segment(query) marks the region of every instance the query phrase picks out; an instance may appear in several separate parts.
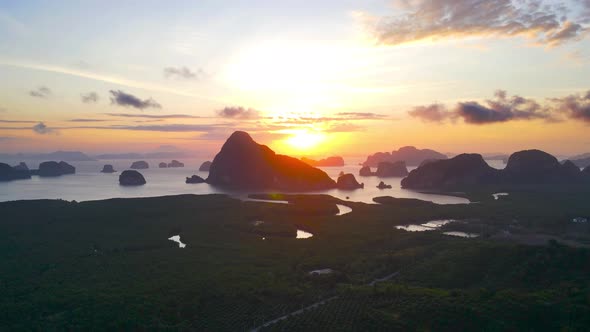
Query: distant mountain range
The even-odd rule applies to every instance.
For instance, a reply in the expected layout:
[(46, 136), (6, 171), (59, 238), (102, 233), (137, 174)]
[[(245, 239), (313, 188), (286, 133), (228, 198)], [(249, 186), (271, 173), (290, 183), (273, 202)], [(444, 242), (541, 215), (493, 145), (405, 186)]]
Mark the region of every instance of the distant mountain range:
[(6, 154), (0, 154), (0, 159), (27, 160), (47, 160), (70, 161), (93, 161), (97, 160), (89, 156), (82, 152), (76, 151), (56, 151), (49, 153), (28, 153)]
[(573, 156), (571, 160), (576, 166), (577, 166), (581, 168), (585, 168), (589, 166), (590, 166), (590, 154), (585, 154), (587, 155), (581, 155), (576, 157), (582, 157), (580, 158), (573, 159)]
[(79, 161), (113, 160), (118, 159), (168, 159), (186, 157), (188, 153), (177, 151), (156, 152), (146, 153), (119, 153), (95, 155), (91, 156), (79, 151), (56, 151), (49, 153), (24, 153), (8, 154), (0, 153), (0, 160), (47, 160), (68, 161), (72, 162)]
[(396, 151), (388, 152), (378, 152), (367, 157), (367, 159), (363, 164), (363, 166), (376, 167), (382, 162), (387, 162), (394, 163), (400, 161), (404, 161), (407, 166), (417, 166), (427, 160), (434, 160), (447, 159), (446, 155), (436, 151), (428, 149), (418, 149), (412, 146), (405, 146)]
[(129, 153), (107, 154), (102, 154), (94, 156), (96, 159), (103, 160), (128, 159), (165, 159), (176, 158), (187, 157), (187, 153), (178, 151), (171, 151), (169, 152), (162, 152), (140, 153)]

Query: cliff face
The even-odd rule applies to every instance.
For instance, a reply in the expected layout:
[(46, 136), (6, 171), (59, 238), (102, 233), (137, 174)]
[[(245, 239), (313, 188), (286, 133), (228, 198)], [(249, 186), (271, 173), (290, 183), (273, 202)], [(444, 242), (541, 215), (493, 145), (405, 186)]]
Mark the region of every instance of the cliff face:
[(252, 188), (290, 190), (296, 191), (317, 190), (334, 188), (336, 184), (326, 173), (297, 159), (277, 154), (266, 146), (257, 143), (245, 132), (237, 131), (230, 136), (214, 159), (210, 167), (207, 182), (213, 185), (235, 188), (252, 189)]
[(444, 188), (480, 184), (487, 184), (497, 182), (500, 176), (500, 171), (494, 169), (487, 164), (481, 155), (477, 154), (462, 154), (450, 159), (434, 161), (426, 164), (410, 172), (408, 177), (404, 178), (401, 183), (403, 188), (422, 189), (439, 189)]
[(508, 160), (507, 165), (503, 173), (505, 182), (514, 183), (532, 184), (553, 183), (565, 183), (574, 182), (580, 177), (580, 169), (568, 162), (562, 164), (553, 156), (545, 152), (538, 150), (526, 150), (512, 154)]
[(394, 163), (388, 162), (383, 162), (379, 163), (377, 170), (375, 175), (379, 177), (403, 177), (409, 174), (405, 162), (399, 161)]

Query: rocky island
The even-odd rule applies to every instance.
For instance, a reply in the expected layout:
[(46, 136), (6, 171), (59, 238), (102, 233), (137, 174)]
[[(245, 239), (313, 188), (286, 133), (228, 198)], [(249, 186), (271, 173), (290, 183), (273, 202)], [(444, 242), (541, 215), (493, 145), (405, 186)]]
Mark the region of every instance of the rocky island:
[(304, 157), (301, 160), (311, 166), (318, 167), (340, 167), (344, 166), (344, 160), (342, 157), (338, 156), (332, 156), (324, 159), (316, 160)]
[(149, 168), (149, 164), (145, 161), (136, 161), (135, 163), (134, 161), (130, 167), (132, 169), (147, 169)]
[(446, 155), (436, 151), (428, 149), (418, 149), (412, 146), (406, 146), (390, 153), (388, 152), (379, 152), (369, 156), (363, 164), (363, 166), (377, 167), (380, 162), (390, 162), (394, 163), (400, 161), (404, 161), (409, 166), (419, 166), (424, 160), (433, 159), (447, 159)]
[(364, 188), (364, 183), (358, 183), (356, 179), (353, 174), (344, 174), (340, 176), (339, 176), (337, 180), (337, 184), (336, 185), (338, 189), (349, 190), (359, 189)]
[(192, 175), (191, 177), (187, 177), (185, 183), (190, 184), (195, 184), (204, 183), (205, 181), (206, 180), (196, 175)]
[(277, 154), (265, 145), (260, 145), (253, 140), (248, 133), (241, 131), (235, 131), (227, 140), (222, 147), (220, 152), (216, 155), (210, 167), (209, 176), (206, 181), (210, 184), (220, 186), (239, 189), (270, 189), (296, 191), (318, 190), (336, 188), (336, 183), (323, 171), (313, 167), (295, 158)]
[(172, 168), (180, 168), (184, 167), (184, 163), (180, 162), (177, 160), (172, 160), (171, 162), (167, 164), (167, 167)]
[(389, 162), (383, 162), (379, 163), (377, 170), (375, 174), (378, 177), (403, 177), (409, 174), (406, 165), (404, 161), (398, 161), (393, 163)]
[(107, 164), (105, 165), (104, 165), (102, 170), (100, 171), (103, 173), (112, 173), (116, 172), (113, 167), (113, 165)]
[(125, 170), (120, 174), (119, 179), (119, 184), (123, 186), (137, 186), (146, 184), (146, 181), (142, 174), (137, 171), (133, 170)]
[(38, 170), (32, 170), (30, 174), (37, 175), (44, 177), (55, 177), (70, 174), (75, 174), (76, 170), (75, 167), (63, 161), (58, 162), (54, 161), (48, 161), (40, 163)]
[(26, 163), (24, 162), (20, 162), (19, 164), (13, 167), (15, 170), (20, 171), (29, 171), (29, 169)]
[(21, 179), (30, 179), (31, 177), (31, 173), (27, 170), (25, 171), (17, 169), (16, 168), (4, 163), (0, 163), (0, 181), (9, 181)]

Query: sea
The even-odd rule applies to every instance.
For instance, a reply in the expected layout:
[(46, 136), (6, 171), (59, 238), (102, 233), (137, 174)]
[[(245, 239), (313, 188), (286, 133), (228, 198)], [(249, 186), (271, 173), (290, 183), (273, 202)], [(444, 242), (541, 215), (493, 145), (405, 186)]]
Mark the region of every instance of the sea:
[[(0, 182), (0, 201), (51, 199), (61, 199), (71, 201), (87, 201), (117, 198), (152, 197), (185, 194), (203, 195), (208, 194), (226, 194), (241, 199), (248, 199), (249, 194), (260, 193), (265, 191), (243, 191), (227, 190), (207, 184), (185, 184), (186, 178), (196, 174), (203, 178), (207, 178), (209, 172), (201, 172), (197, 169), (205, 159), (194, 158), (181, 160), (186, 166), (182, 168), (158, 168), (159, 163), (167, 160), (145, 160), (151, 165), (149, 169), (139, 170), (144, 176), (147, 182), (144, 186), (128, 187), (119, 185), (118, 178), (121, 171), (128, 169), (134, 160), (110, 160), (67, 162), (76, 167), (76, 174), (57, 177), (45, 178), (34, 176), (30, 179), (5, 182)], [(350, 190), (343, 190), (335, 189), (309, 192), (305, 194), (327, 194), (345, 200), (357, 202), (374, 203), (372, 198), (380, 196), (392, 196), (398, 198), (413, 198), (433, 202), (439, 204), (468, 204), (468, 200), (460, 197), (434, 194), (426, 194), (401, 188), (401, 178), (358, 177), (362, 159), (350, 159), (344, 167), (321, 167), (329, 176), (336, 180), (341, 171), (354, 174), (358, 181), (365, 184), (364, 189)], [(30, 169), (35, 169), (41, 161), (37, 160), (0, 160), (0, 162), (15, 165), (22, 161), (26, 162)], [(109, 174), (99, 172), (105, 164), (111, 164), (118, 172)], [(493, 167), (504, 168), (502, 161), (493, 160), (487, 162)], [(380, 190), (376, 187), (381, 180), (393, 188)]]

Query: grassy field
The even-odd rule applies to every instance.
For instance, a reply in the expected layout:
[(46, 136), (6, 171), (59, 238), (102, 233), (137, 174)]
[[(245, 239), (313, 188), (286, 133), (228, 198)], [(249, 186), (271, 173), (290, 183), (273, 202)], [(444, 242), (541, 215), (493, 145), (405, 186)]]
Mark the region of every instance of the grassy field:
[[(497, 200), (479, 193), (480, 203), (465, 205), (438, 205), (417, 200), (380, 198), (378, 204), (344, 202), (329, 196), (279, 195), (270, 198), (290, 200), (291, 204), (246, 202), (219, 195), (195, 196), (191, 195), (134, 199), (118, 199), (80, 203), (61, 201), (0, 202), (0, 330), (162, 330), (243, 331), (330, 296), (338, 296), (337, 300), (268, 327), (272, 330), (390, 330), (449, 331), (472, 330), (499, 331), (585, 331), (590, 325), (590, 251), (585, 247), (590, 237), (589, 225), (573, 225), (570, 218), (590, 215), (587, 194), (516, 192)], [(438, 232), (408, 233), (393, 226), (446, 218), (467, 220), (449, 228), (476, 230), (482, 235), (476, 239), (449, 237)], [(523, 237), (542, 234), (554, 240), (536, 246), (523, 245)], [(401, 270), (393, 280), (367, 287), (369, 281)], [(331, 268), (337, 272), (316, 278), (308, 275), (309, 270)], [(346, 204), (354, 210), (349, 214), (336, 216), (336, 204)], [(295, 239), (297, 228), (315, 234), (309, 239)], [(177, 234), (188, 247), (182, 248), (167, 238)], [(500, 238), (496, 235), (508, 231), (519, 236)]]

